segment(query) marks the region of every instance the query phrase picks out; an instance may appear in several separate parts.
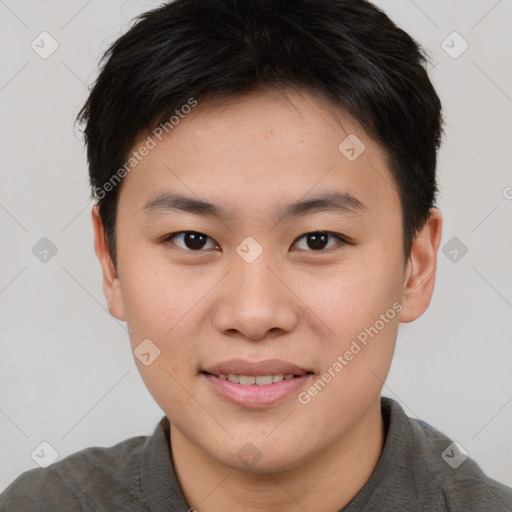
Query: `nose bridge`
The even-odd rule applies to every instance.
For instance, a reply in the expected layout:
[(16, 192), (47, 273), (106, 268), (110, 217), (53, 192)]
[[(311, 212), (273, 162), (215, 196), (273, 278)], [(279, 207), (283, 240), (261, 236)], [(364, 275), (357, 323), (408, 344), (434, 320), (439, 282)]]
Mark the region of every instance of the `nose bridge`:
[(226, 277), (217, 304), (215, 316), (216, 328), (221, 331), (232, 330), (237, 330), (246, 337), (255, 339), (264, 336), (267, 331), (278, 328), (287, 331), (292, 330), (297, 321), (296, 306), (293, 302), (293, 295), (284, 283), (286, 279), (277, 275), (281, 266), (277, 259), (277, 255), (270, 250), (260, 250), (259, 255), (255, 256), (254, 248), (249, 241), (248, 247), (241, 244), (241, 254), (234, 254), (232, 270)]
[(244, 244), (241, 244), (237, 250), (237, 254), (234, 258), (234, 266), (232, 274), (233, 282), (234, 286), (233, 291), (239, 300), (248, 304), (262, 301), (270, 307), (272, 302), (277, 302), (282, 293), (276, 286), (283, 286), (274, 274), (280, 266), (276, 256), (270, 248), (258, 249), (250, 241)]

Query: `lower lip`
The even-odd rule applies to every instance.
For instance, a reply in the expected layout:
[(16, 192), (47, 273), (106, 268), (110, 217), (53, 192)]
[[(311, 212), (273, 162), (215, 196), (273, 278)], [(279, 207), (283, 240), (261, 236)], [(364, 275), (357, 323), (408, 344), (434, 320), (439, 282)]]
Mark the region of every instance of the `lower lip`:
[(244, 385), (221, 379), (213, 375), (202, 373), (202, 375), (219, 395), (235, 404), (243, 407), (254, 408), (269, 406), (299, 391), (305, 384), (311, 375), (307, 374), (289, 379), (285, 379), (279, 382), (261, 386), (256, 384), (248, 385)]

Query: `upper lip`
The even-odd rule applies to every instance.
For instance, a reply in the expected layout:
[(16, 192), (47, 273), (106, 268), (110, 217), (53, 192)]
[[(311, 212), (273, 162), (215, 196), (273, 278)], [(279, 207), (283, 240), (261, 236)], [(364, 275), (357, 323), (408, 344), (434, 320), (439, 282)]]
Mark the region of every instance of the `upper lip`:
[(311, 372), (293, 363), (282, 360), (274, 359), (254, 362), (238, 359), (231, 359), (202, 369), (202, 371), (215, 375), (224, 374), (229, 374), (249, 376), (257, 376), (286, 374), (303, 375)]

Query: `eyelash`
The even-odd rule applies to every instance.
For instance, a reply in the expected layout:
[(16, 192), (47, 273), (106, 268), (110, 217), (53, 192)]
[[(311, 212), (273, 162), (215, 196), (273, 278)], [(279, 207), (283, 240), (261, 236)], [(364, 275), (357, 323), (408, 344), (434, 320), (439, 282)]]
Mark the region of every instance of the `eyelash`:
[[(315, 234), (324, 234), (336, 238), (341, 245), (351, 245), (354, 243), (349, 239), (339, 234), (328, 231), (313, 231), (304, 234), (294, 240), (293, 246), (308, 235)], [(204, 236), (209, 240), (214, 240), (203, 233), (195, 231), (188, 230), (169, 234), (161, 239), (161, 243), (168, 243), (170, 242), (176, 245), (173, 241), (174, 238), (180, 235), (189, 234), (195, 234)], [(315, 250), (311, 249), (307, 249), (306, 252), (318, 253), (321, 252), (325, 252), (337, 247), (333, 246), (325, 249), (321, 249)], [(180, 250), (187, 252), (205, 252), (203, 248), (196, 250), (177, 246)]]

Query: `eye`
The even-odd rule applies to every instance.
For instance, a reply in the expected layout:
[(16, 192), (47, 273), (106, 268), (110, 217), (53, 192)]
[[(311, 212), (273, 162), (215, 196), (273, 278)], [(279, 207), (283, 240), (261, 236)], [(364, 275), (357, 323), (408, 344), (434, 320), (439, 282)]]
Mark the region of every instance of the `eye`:
[[(203, 233), (192, 231), (184, 231), (168, 235), (161, 241), (165, 243), (171, 242), (184, 250), (198, 252), (204, 249), (218, 249), (220, 248), (215, 241)], [(350, 244), (349, 240), (342, 236), (337, 234), (325, 231), (317, 231), (304, 234), (295, 241), (293, 246), (297, 246), (304, 238), (308, 247), (298, 247), (298, 249), (303, 250), (321, 251), (325, 249), (329, 249), (336, 245), (336, 243), (329, 244), (329, 236), (340, 244)], [(210, 247), (207, 246), (209, 241)]]
[(197, 251), (204, 249), (207, 244), (209, 240), (213, 246), (205, 248), (215, 248), (219, 247), (210, 237), (201, 233), (193, 231), (185, 231), (167, 235), (162, 242), (171, 242), (184, 250)]
[[(349, 241), (340, 235), (334, 233), (323, 231), (318, 231), (305, 234), (298, 238), (298, 242), (294, 242), (294, 246), (303, 239), (305, 239), (308, 246), (311, 250), (316, 251), (320, 251), (324, 249), (333, 247), (334, 244), (328, 245), (328, 240), (330, 236), (343, 244), (351, 243)], [(298, 248), (304, 250), (305, 247), (300, 248)]]

